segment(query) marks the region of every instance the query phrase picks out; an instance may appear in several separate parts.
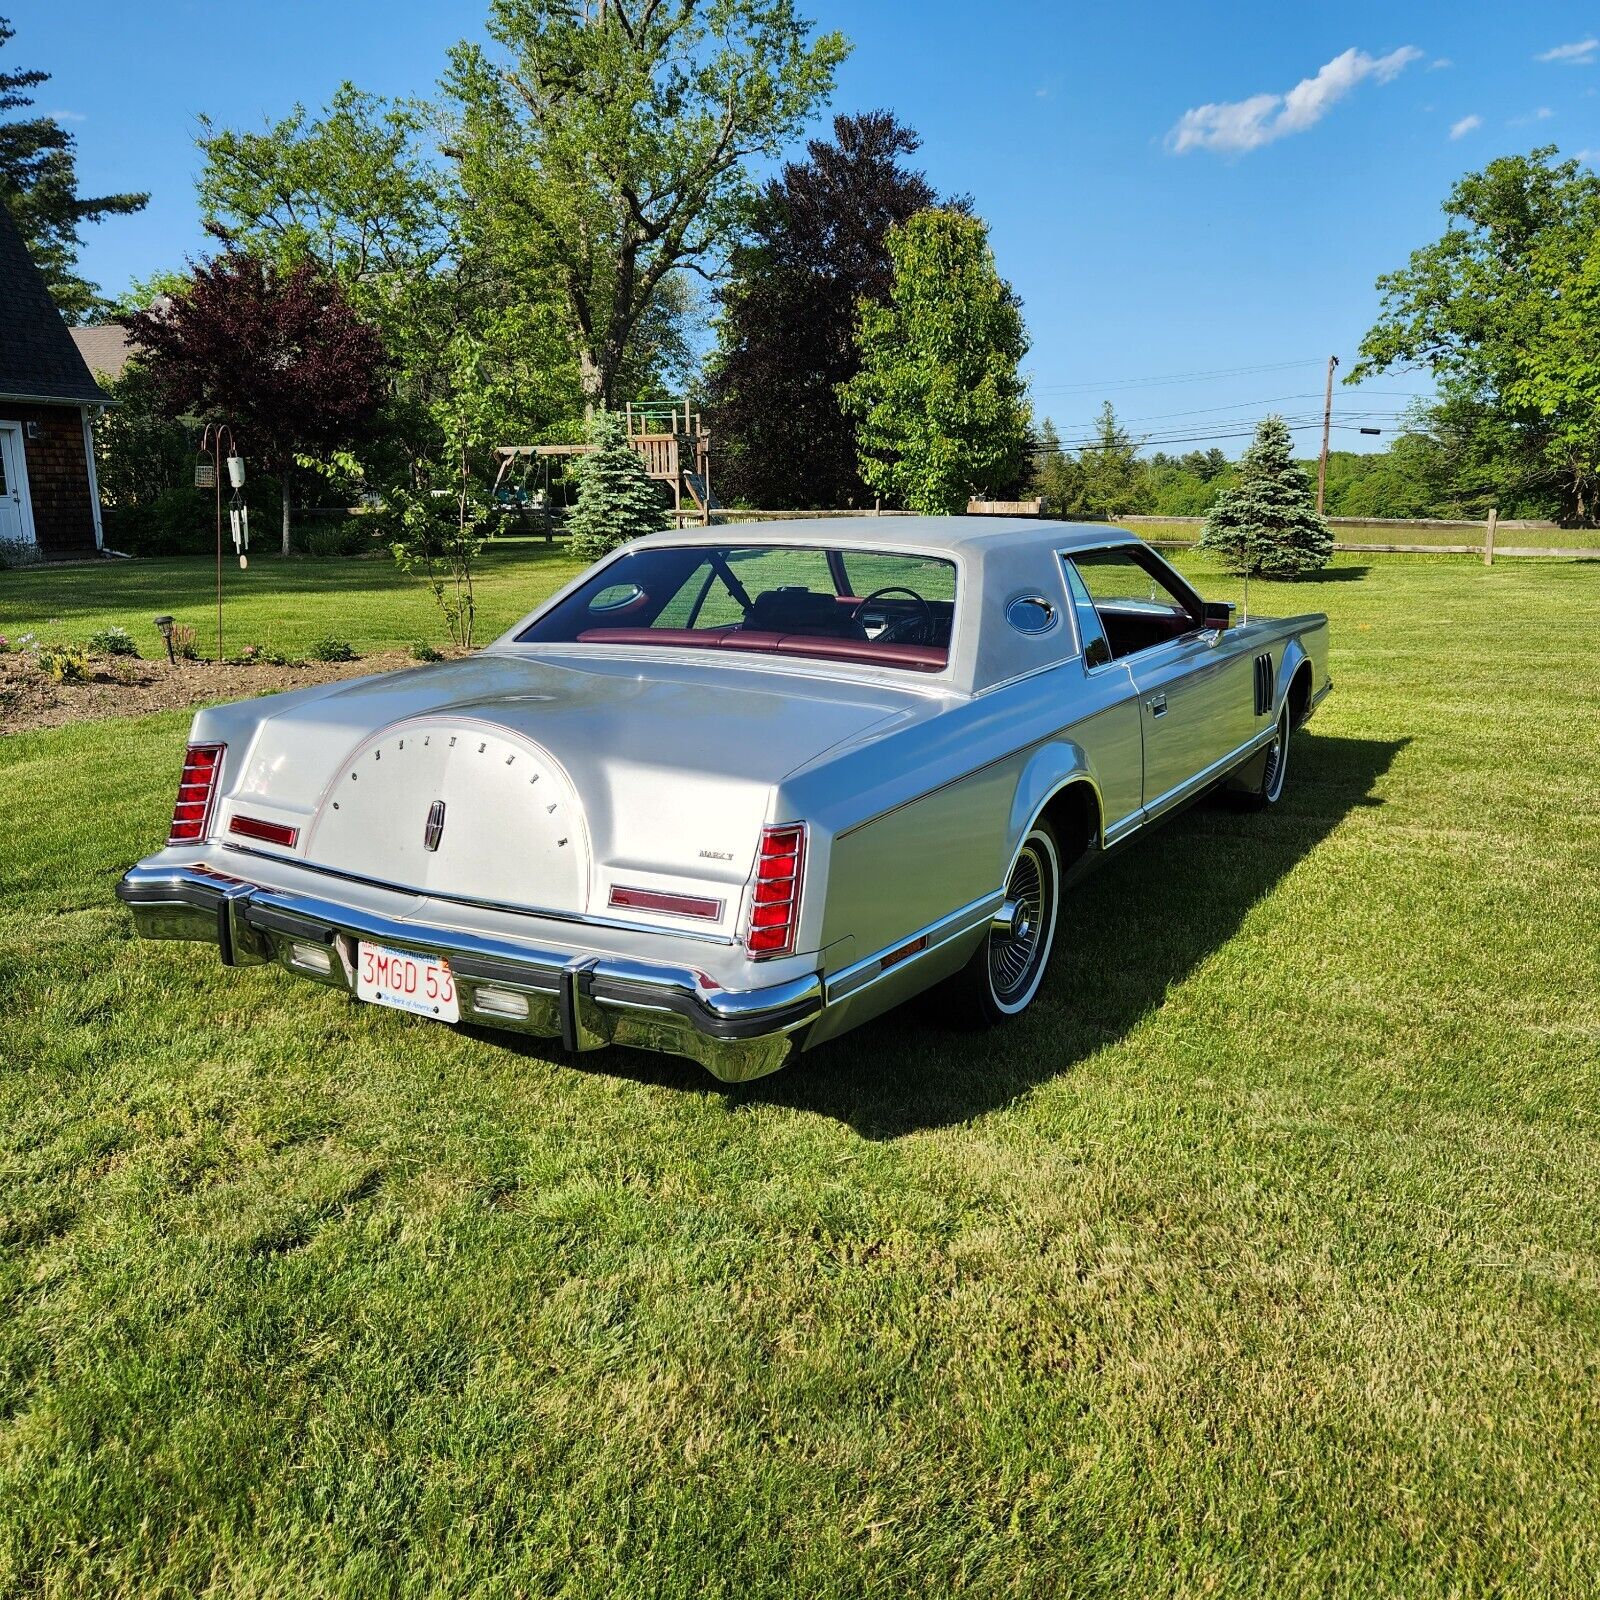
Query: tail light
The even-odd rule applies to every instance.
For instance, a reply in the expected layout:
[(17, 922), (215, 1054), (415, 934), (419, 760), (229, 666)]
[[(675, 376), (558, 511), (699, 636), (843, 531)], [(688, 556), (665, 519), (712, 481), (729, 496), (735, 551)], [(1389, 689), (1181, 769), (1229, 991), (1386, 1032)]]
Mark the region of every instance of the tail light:
[(204, 840), (207, 836), (221, 770), (221, 762), (226, 746), (222, 744), (192, 744), (187, 747), (168, 839), (169, 844), (196, 843)]
[(762, 831), (746, 946), (752, 958), (762, 959), (791, 954), (795, 947), (804, 864), (806, 831), (804, 823), (764, 827)]
[(294, 848), (298, 839), (298, 828), (236, 813), (229, 821), (227, 831), (233, 835), (274, 844), (287, 848)]

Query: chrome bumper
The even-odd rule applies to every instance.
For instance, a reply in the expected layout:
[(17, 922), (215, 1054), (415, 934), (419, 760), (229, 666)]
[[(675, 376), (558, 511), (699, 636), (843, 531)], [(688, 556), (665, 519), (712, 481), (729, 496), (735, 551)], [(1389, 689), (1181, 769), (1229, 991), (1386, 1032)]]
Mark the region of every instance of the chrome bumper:
[(395, 919), (314, 896), (271, 888), (203, 866), (140, 865), (129, 870), (116, 889), (142, 937), (214, 943), (226, 966), (276, 962), (297, 975), (354, 993), (356, 942), (361, 939), (448, 959), (460, 995), (461, 1021), (559, 1039), (569, 1051), (593, 1050), (614, 1044), (688, 1056), (725, 1082), (747, 1081), (773, 1071), (786, 1061), (799, 1035), (822, 1011), (823, 989), (816, 975), (749, 991), (723, 991), (685, 968), (609, 956), (586, 956)]

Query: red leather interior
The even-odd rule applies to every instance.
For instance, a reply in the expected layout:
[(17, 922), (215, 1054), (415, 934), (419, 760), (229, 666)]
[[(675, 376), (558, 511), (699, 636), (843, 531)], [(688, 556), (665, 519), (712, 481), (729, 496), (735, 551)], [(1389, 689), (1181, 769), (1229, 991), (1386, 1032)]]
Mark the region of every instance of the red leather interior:
[(940, 647), (899, 643), (878, 644), (868, 641), (834, 639), (791, 634), (783, 637), (776, 646), (780, 653), (856, 661), (871, 665), (890, 665), (925, 671), (940, 671), (947, 663), (947, 652)]
[(948, 659), (946, 650), (940, 647), (897, 643), (877, 644), (867, 641), (770, 632), (727, 629), (681, 629), (614, 627), (586, 629), (577, 636), (578, 642), (593, 643), (715, 647), (858, 662), (866, 665), (892, 666), (922, 671), (942, 671)]

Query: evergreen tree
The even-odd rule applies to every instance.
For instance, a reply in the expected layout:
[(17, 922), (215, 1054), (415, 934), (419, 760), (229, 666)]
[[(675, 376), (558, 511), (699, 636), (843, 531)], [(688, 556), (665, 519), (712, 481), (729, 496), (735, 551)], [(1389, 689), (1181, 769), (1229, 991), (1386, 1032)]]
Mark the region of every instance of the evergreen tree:
[[(69, 323), (83, 321), (100, 306), (96, 287), (75, 272), (80, 243), (78, 227), (106, 216), (139, 211), (146, 203), (149, 195), (132, 193), (79, 198), (74, 139), (53, 115), (35, 115), (0, 121), (0, 202), (6, 205), (60, 311)], [(26, 92), (48, 81), (51, 74), (36, 70), (0, 71), (0, 113), (32, 106), (34, 98)], [(0, 17), (0, 47), (15, 34), (6, 18)]]
[(1141, 445), (1118, 420), (1111, 402), (1105, 401), (1097, 418), (1093, 440), (1080, 450), (1078, 460), (1081, 500), (1074, 513), (1088, 520), (1105, 520), (1149, 511), (1154, 501), (1145, 465), (1137, 458)]
[(960, 211), (948, 208), (924, 210), (890, 231), (887, 241), (895, 272), (887, 305), (862, 305), (856, 333), (861, 370), (839, 390), (844, 409), (858, 419), (857, 444), (861, 476), (873, 490), (895, 503), (922, 514), (959, 513), (974, 495), (1006, 497), (1026, 478), (1025, 450), (1031, 414), (1018, 366), (1028, 347), (1017, 297), (997, 272), (983, 222)]
[(1239, 463), (1237, 484), (1221, 493), (1205, 523), (1201, 544), (1218, 552), (1225, 566), (1234, 573), (1279, 578), (1295, 578), (1325, 568), (1332, 554), (1333, 538), (1325, 519), (1315, 510), (1310, 475), (1292, 458), (1290, 430), (1280, 416), (1270, 415), (1261, 422), (1252, 443)]
[(596, 448), (576, 463), (577, 501), (567, 521), (573, 555), (595, 561), (632, 539), (663, 529), (665, 522), (661, 491), (628, 441), (623, 423), (614, 412), (596, 411), (588, 429), (588, 442)]

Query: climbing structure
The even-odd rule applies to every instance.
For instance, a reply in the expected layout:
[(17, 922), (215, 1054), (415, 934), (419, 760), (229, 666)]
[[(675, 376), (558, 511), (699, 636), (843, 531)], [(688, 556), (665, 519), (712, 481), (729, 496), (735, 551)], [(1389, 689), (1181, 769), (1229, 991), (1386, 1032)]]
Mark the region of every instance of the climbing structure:
[[(693, 410), (689, 401), (628, 402), (624, 415), (627, 437), (652, 479), (667, 484), (672, 493), (674, 517), (680, 525), (691, 515), (708, 524), (716, 504), (711, 490), (710, 437), (700, 413)], [(548, 466), (553, 459), (586, 455), (593, 449), (589, 444), (505, 445), (495, 451), (500, 463), (495, 484), (498, 499), (506, 487), (526, 476), (530, 458), (544, 460), (548, 482)]]

